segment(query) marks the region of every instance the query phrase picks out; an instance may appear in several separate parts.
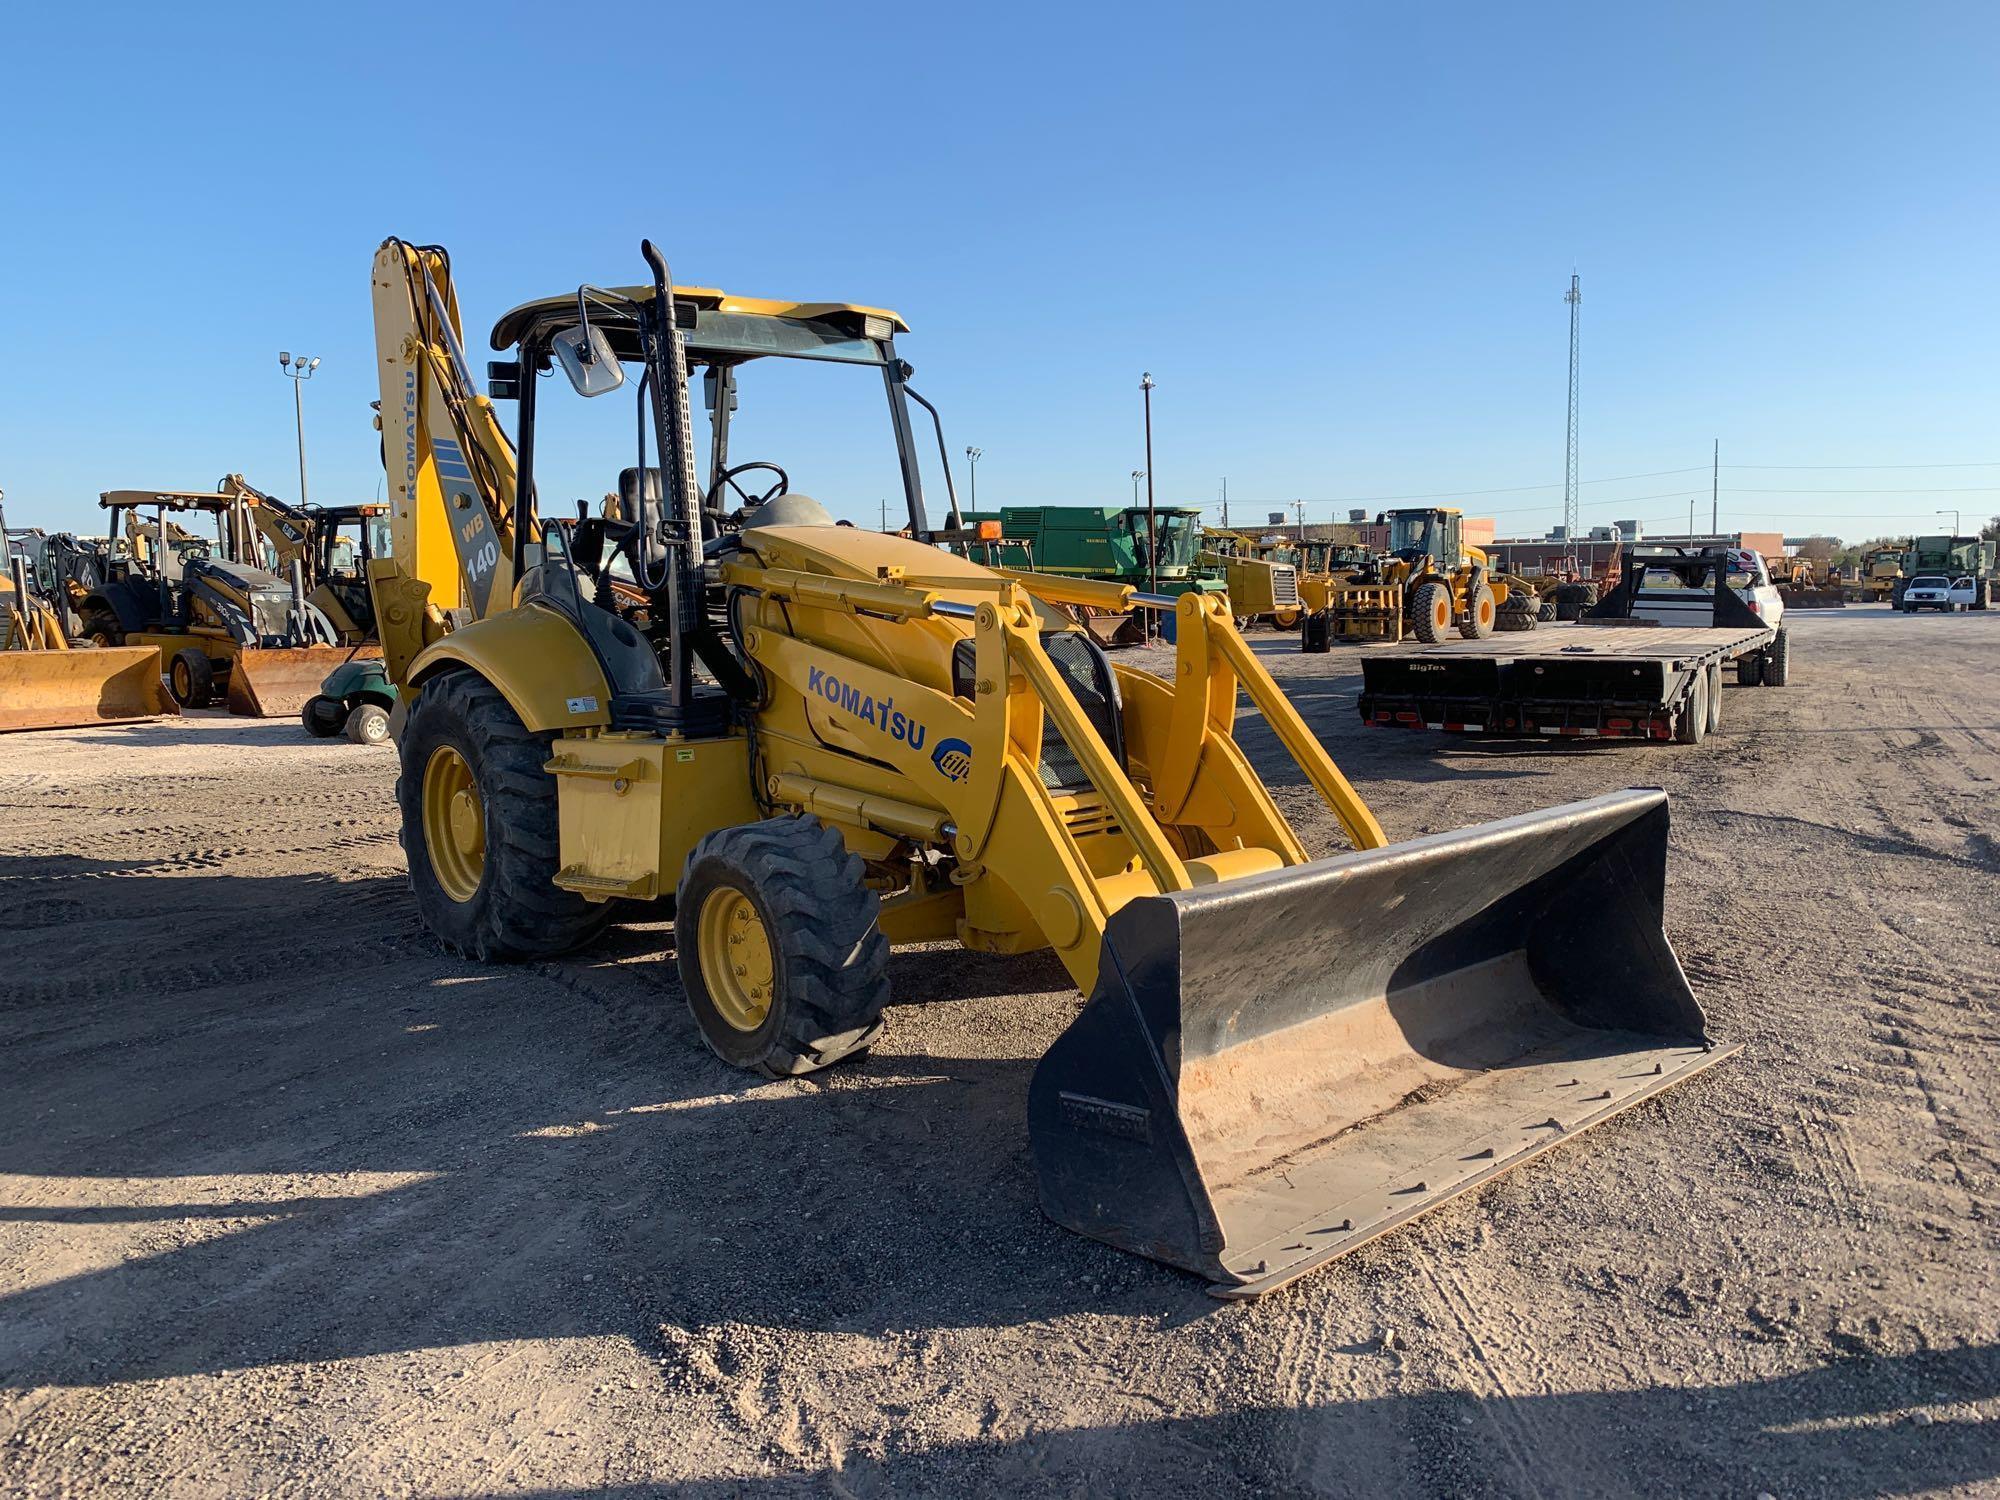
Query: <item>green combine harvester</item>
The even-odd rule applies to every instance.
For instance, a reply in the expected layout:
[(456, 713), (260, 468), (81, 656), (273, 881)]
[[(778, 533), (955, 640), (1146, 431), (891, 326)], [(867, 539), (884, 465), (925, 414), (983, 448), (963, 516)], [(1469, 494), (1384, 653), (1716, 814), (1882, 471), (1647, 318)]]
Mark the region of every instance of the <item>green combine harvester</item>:
[[(1009, 506), (995, 512), (967, 512), (961, 518), (969, 530), (983, 521), (1000, 521), (1004, 541), (1021, 546), (1038, 573), (1120, 583), (1145, 591), (1154, 591), (1157, 570), (1157, 592), (1168, 595), (1196, 592), (1220, 595), (1227, 591), (1221, 572), (1200, 565), (1202, 530), (1198, 509), (1160, 505), (1154, 508), (1154, 548), (1149, 568), (1147, 508), (1140, 506)], [(1082, 623), (1107, 644), (1136, 644), (1143, 640), (1143, 626), (1133, 617), (1103, 617), (1110, 628), (1102, 630), (1086, 617)]]

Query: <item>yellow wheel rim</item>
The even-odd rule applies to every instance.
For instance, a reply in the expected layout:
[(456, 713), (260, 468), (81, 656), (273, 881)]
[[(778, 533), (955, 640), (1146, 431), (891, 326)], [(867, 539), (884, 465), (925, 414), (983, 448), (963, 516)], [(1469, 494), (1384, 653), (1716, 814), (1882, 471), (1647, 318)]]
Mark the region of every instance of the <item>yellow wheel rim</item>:
[(715, 1009), (731, 1028), (747, 1033), (757, 1031), (769, 1014), (775, 990), (774, 962), (768, 934), (757, 908), (747, 895), (733, 888), (720, 887), (704, 900), (699, 920), (698, 943), (701, 974)]
[(1451, 606), (1449, 600), (1445, 598), (1438, 598), (1434, 603), (1432, 612), (1434, 628), (1441, 631), (1449, 627), (1451, 619)]
[(1489, 627), (1494, 623), (1496, 612), (1496, 606), (1490, 598), (1482, 597), (1478, 607), (1478, 622), (1481, 627)]
[(485, 836), (483, 808), (470, 765), (456, 748), (441, 745), (431, 756), (424, 770), (422, 799), (424, 840), (434, 875), (447, 896), (459, 903), (471, 901), (479, 889), (485, 865)]

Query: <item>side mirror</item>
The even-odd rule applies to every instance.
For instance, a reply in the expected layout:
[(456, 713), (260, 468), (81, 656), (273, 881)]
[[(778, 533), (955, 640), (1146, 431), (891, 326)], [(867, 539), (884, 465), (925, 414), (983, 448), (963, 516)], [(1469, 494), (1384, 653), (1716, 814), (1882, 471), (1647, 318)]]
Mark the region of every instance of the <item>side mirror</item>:
[(621, 386), (625, 378), (622, 366), (612, 349), (608, 338), (601, 329), (583, 323), (556, 334), (552, 341), (552, 349), (576, 393), (587, 398), (605, 395)]

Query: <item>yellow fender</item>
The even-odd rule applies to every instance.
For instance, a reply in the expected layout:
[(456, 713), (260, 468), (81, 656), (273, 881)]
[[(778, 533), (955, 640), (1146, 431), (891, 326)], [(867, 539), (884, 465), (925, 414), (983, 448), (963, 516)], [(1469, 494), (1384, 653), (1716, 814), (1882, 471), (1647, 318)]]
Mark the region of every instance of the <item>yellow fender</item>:
[(608, 726), (611, 691), (600, 665), (571, 620), (544, 606), (533, 604), (499, 613), (458, 628), (421, 651), (410, 664), (410, 683), (414, 687), (452, 667), (469, 668), (494, 685), (532, 732), (559, 731)]

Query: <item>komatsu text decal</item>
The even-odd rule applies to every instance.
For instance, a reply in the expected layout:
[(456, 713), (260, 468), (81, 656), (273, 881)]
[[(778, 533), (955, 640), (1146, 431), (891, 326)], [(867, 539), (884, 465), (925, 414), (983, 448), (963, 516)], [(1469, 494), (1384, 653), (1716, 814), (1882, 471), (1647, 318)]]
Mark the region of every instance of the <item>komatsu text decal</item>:
[(920, 750), (928, 737), (926, 727), (895, 707), (894, 698), (879, 698), (816, 667), (808, 667), (806, 690), (852, 716), (857, 722), (884, 732), (892, 739)]

